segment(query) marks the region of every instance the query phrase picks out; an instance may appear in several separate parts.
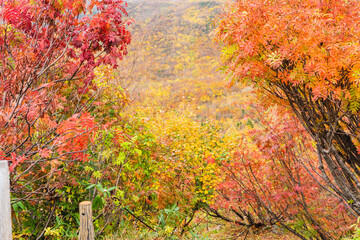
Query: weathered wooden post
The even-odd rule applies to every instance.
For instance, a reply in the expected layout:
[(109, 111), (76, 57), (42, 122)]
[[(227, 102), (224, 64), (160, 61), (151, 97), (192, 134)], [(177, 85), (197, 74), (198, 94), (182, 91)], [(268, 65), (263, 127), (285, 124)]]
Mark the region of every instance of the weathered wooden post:
[(9, 169), (8, 162), (6, 161), (0, 161), (0, 239), (5, 240), (11, 240), (12, 238), (11, 210), (10, 197), (10, 188)]
[(84, 201), (79, 204), (80, 211), (79, 209), (80, 215), (80, 225), (79, 240), (93, 240), (95, 239), (95, 235), (94, 230), (92, 218), (92, 203), (89, 201)]

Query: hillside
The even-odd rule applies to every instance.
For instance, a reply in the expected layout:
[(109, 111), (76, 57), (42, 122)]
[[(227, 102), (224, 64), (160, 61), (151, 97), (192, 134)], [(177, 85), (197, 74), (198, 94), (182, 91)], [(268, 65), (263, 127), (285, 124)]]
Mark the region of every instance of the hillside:
[(166, 104), (159, 104), (160, 107), (181, 110), (190, 109), (200, 118), (212, 118), (216, 119), (225, 118), (236, 118), (240, 120), (242, 115), (240, 110), (232, 107), (246, 94), (234, 87), (230, 90), (225, 87), (225, 81), (220, 69), (220, 50), (213, 40), (215, 25), (215, 16), (220, 13), (221, 5), (220, 1), (129, 1), (129, 14), (134, 18), (135, 22), (132, 27), (133, 41), (129, 49), (129, 54), (120, 65), (120, 71), (118, 71), (118, 78), (123, 86), (131, 92), (131, 97), (140, 104), (146, 98), (153, 97), (154, 91), (160, 90), (168, 92), (167, 99), (161, 99)]

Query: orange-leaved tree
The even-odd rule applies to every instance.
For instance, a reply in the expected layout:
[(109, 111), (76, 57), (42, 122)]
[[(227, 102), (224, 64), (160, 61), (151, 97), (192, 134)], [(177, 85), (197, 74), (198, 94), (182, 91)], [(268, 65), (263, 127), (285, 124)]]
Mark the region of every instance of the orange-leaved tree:
[(360, 95), (359, 88), (360, 70), (359, 17), (360, 2), (353, 0), (324, 0), (256, 0), (242, 1), (230, 1), (219, 24), (217, 39), (223, 46), (223, 55), (226, 62), (225, 70), (228, 74), (230, 86), (236, 81), (254, 86), (257, 91), (271, 97), (263, 100), (269, 104), (280, 104), (288, 106), (298, 118), (307, 131), (315, 141), (319, 159), (312, 159), (318, 162), (318, 171), (321, 177), (333, 191), (344, 199), (358, 216), (360, 215), (360, 190), (359, 119)]

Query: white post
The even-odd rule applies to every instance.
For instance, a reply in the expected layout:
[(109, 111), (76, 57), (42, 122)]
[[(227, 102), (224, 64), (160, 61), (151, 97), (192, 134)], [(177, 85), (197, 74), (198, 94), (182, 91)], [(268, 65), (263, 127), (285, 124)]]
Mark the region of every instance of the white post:
[(9, 168), (8, 163), (9, 162), (0, 160), (0, 235), (2, 240), (11, 240), (12, 238), (11, 212), (10, 197), (10, 189)]

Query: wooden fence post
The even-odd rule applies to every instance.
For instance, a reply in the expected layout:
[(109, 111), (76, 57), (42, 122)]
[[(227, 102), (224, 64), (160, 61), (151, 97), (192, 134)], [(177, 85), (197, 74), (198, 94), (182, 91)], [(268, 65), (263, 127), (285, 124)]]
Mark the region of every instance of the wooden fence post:
[(3, 162), (1, 159), (0, 164), (0, 238), (3, 240), (11, 240), (12, 238), (11, 210), (10, 195), (10, 188), (9, 169), (8, 162), (4, 160)]
[(79, 240), (94, 240), (95, 236), (92, 218), (92, 203), (89, 201), (83, 201), (85, 202), (81, 202), (79, 206), (80, 210), (79, 209), (80, 215), (80, 225)]

